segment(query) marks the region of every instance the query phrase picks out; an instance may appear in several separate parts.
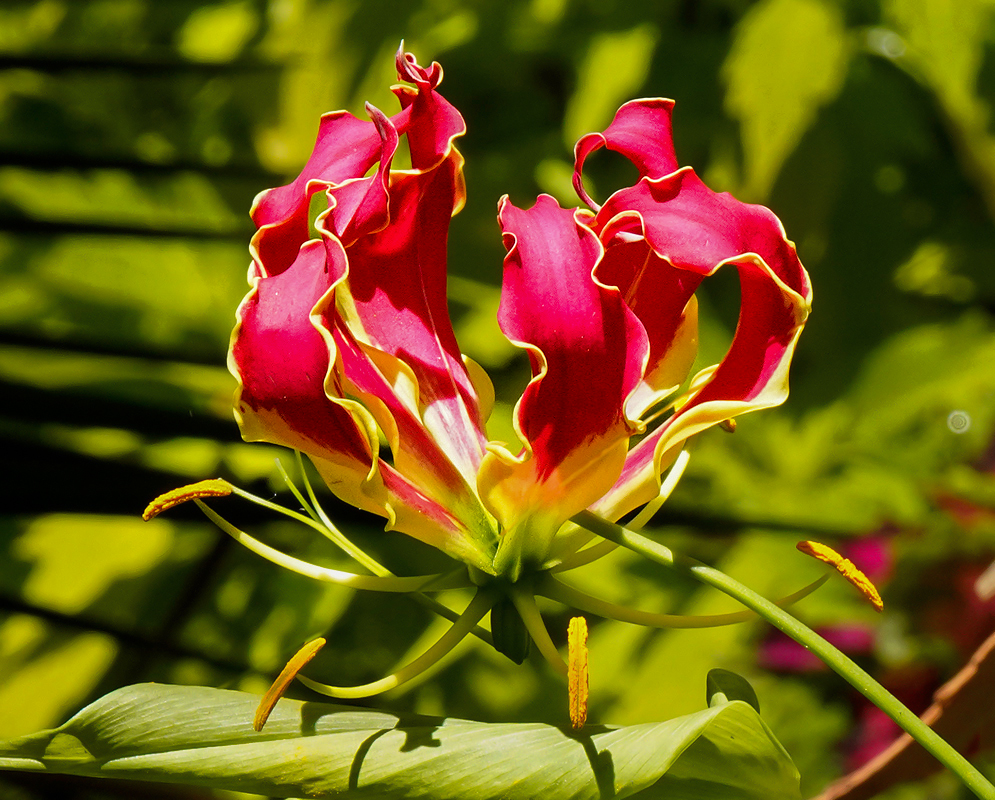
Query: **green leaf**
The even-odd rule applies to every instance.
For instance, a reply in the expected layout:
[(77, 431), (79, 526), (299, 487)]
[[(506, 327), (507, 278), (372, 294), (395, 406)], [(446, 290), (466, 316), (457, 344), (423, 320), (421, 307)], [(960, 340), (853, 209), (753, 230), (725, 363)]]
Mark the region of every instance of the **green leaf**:
[(747, 703), (759, 714), (760, 710), (759, 700), (753, 687), (743, 678), (737, 674), (724, 669), (712, 669), (708, 673), (706, 681), (706, 693), (709, 706), (712, 707), (733, 701), (741, 701)]
[(252, 731), (256, 695), (209, 688), (144, 684), (120, 689), (95, 702), (58, 729), (0, 743), (0, 768), (179, 783), (261, 793), (273, 796), (486, 799), (639, 797), (677, 800), (699, 798), (798, 798), (798, 774), (789, 757), (750, 705), (736, 700), (670, 721), (619, 728), (591, 726), (581, 732), (540, 724), (490, 724), (413, 715), (401, 716), (337, 705), (281, 700), (262, 733)]
[(745, 192), (752, 198), (761, 199), (767, 196), (784, 161), (791, 153), (813, 121), (819, 108), (834, 99), (841, 88), (848, 67), (848, 55), (842, 18), (835, 6), (815, 0), (767, 0), (750, 8), (737, 27), (735, 40), (723, 70), (727, 85), (726, 108), (731, 116), (740, 120), (746, 161)]

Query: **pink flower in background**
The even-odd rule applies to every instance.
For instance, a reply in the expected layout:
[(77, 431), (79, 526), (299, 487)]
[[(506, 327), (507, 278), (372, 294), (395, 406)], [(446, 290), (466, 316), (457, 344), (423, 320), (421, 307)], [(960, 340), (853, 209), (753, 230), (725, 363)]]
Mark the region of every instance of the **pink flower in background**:
[[(497, 215), (506, 249), (499, 321), (503, 333), (529, 356), (533, 374), (514, 410), (519, 443), (492, 442), (485, 427), (495, 394), (486, 373), (459, 351), (446, 306), (446, 254), (449, 220), (464, 205), (463, 159), (453, 142), (466, 131), (460, 114), (436, 91), (443, 74), (438, 63), (423, 69), (409, 53), (397, 53), (398, 75), (412, 85), (394, 88), (402, 109), (391, 117), (368, 105), (369, 121), (341, 111), (323, 116), (313, 153), (295, 182), (260, 194), (255, 203), (250, 290), (239, 309), (229, 362), (240, 383), (235, 410), (245, 438), (292, 446), (309, 456), (332, 491), (345, 501), (387, 518), (387, 527), (407, 533), (490, 575), (516, 576), (548, 565), (562, 523), (585, 508), (613, 520), (657, 497), (662, 477), (692, 435), (742, 413), (779, 404), (786, 398), (789, 360), (811, 305), (810, 281), (772, 212), (710, 191), (689, 167), (679, 168), (671, 139), (671, 100), (637, 100), (623, 105), (606, 131), (587, 135), (577, 144), (574, 185), (587, 208), (566, 209), (544, 194), (528, 209), (502, 198)], [(738, 271), (742, 290), (739, 323), (730, 349), (721, 363), (689, 376), (697, 350), (696, 288), (723, 266)], [(585, 159), (601, 147), (618, 152), (636, 165), (640, 178), (597, 205), (580, 182)], [(407, 137), (411, 169), (392, 169), (401, 136)], [(325, 208), (311, 225), (308, 211), (316, 194)]]

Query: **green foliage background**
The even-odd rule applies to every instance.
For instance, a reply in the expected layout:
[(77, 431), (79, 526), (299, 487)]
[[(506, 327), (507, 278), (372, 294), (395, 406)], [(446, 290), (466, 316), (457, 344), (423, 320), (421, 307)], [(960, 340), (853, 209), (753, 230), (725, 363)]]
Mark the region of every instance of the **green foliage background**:
[[(51, 726), (112, 687), (148, 680), (261, 690), (305, 638), (327, 632), (332, 643), (314, 663), (313, 676), (342, 684), (376, 678), (436, 637), (443, 626), (412, 602), (315, 585), (252, 557), (187, 509), (145, 525), (138, 516), (150, 497), (184, 482), (221, 475), (264, 494), (283, 491), (273, 480), (275, 449), (241, 443), (229, 409), (234, 382), (223, 365), (234, 309), (246, 289), (248, 208), (255, 193), (290, 180), (311, 150), (320, 112), (343, 107), (361, 115), (365, 99), (392, 112), (393, 54), (402, 38), (423, 64), (437, 58), (447, 70), (442, 92), (466, 117), (467, 207), (454, 223), (450, 246), (452, 308), (463, 349), (487, 367), (500, 391), (493, 438), (508, 438), (510, 408), (527, 380), (527, 367), (494, 322), (503, 249), (494, 217), (502, 193), (527, 206), (541, 190), (572, 206), (571, 151), (576, 137), (607, 125), (619, 104), (638, 95), (673, 97), (678, 156), (714, 188), (775, 209), (813, 277), (816, 308), (799, 347), (788, 406), (743, 419), (735, 436), (712, 432), (699, 442), (686, 478), (655, 524), (667, 542), (715, 563), (769, 596), (787, 594), (819, 572), (792, 548), (801, 537), (838, 543), (867, 534), (885, 534), (895, 560), (882, 619), (834, 582), (798, 608), (809, 624), (873, 624), (876, 644), (862, 659), (882, 676), (927, 675), (934, 684), (956, 671), (995, 620), (969, 586), (995, 554), (995, 327), (995, 131), (995, 4), (988, 0), (677, 0), (643, 4), (613, 0), (239, 0), (217, 3), (140, 0), (8, 0), (0, 6), (0, 430), (6, 464), (0, 522), (0, 739)], [(842, 682), (824, 674), (772, 675), (756, 657), (768, 633), (761, 625), (666, 633), (597, 622), (592, 628), (592, 719), (616, 724), (654, 721), (701, 709), (706, 670), (722, 666), (747, 675), (758, 689), (765, 719), (795, 758), (810, 793), (839, 773), (859, 720)], [(502, 656), (471, 644), (437, 677), (375, 701), (392, 709), (492, 720), (562, 721), (565, 691), (538, 660), (517, 668)], [(710, 613), (732, 610), (729, 602), (620, 555), (586, 571), (585, 585), (615, 600), (657, 610)], [(338, 520), (400, 573), (421, 570), (436, 556), (329, 501)], [(716, 279), (703, 297), (702, 364), (721, 358), (734, 328), (739, 292), (733, 280)], [(218, 509), (293, 553), (341, 565), (322, 543), (233, 501)], [(590, 165), (598, 197), (632, 180), (626, 165), (603, 155)], [(4, 775), (0, 791), (40, 798), (49, 784)], [(103, 797), (101, 785), (66, 783), (60, 796)], [(942, 779), (903, 797), (955, 797)], [(551, 606), (549, 621), (564, 639), (567, 613)]]

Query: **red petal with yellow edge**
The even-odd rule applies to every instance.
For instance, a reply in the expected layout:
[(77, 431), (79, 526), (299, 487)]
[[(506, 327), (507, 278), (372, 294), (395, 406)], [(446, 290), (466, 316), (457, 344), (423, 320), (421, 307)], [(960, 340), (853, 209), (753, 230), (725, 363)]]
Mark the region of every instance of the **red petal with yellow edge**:
[[(268, 276), (290, 267), (301, 245), (310, 238), (308, 226), (309, 201), (313, 194), (329, 186), (364, 177), (381, 157), (381, 136), (377, 123), (359, 119), (346, 111), (336, 111), (322, 116), (315, 145), (302, 171), (292, 183), (262, 192), (254, 201), (251, 216), (258, 229), (252, 243), (255, 259)], [(391, 126), (402, 135), (414, 127), (409, 143), (415, 169), (429, 168), (439, 161), (438, 154), (432, 162), (429, 150), (439, 153), (438, 142), (449, 143), (466, 130), (459, 113), (435, 91), (442, 76), (441, 67), (435, 63), (428, 69), (418, 66), (411, 55), (398, 51), (397, 61), (398, 77), (414, 82), (416, 87), (400, 87), (394, 90), (401, 102), (402, 111), (390, 118)]]
[[(462, 201), (461, 158), (449, 142), (445, 160), (427, 172), (392, 173), (386, 202), (389, 213), (387, 223), (377, 230), (367, 230), (352, 242), (346, 242), (348, 301), (322, 308), (326, 329), (347, 329), (356, 341), (373, 347), (405, 364), (414, 380), (408, 396), (399, 398), (414, 416), (409, 420), (397, 418), (401, 449), (412, 432), (408, 422), (424, 426), (438, 446), (432, 463), (451, 462), (468, 486), (472, 484), (484, 451), (485, 437), (479, 402), (458, 346), (449, 318), (446, 291), (446, 250), (449, 224), (452, 214)], [(333, 230), (348, 227), (337, 220), (337, 204), (319, 223), (319, 230), (326, 231), (330, 247), (337, 246)], [(373, 391), (371, 383), (357, 379), (366, 391)], [(334, 200), (342, 190), (333, 188), (328, 193)], [(390, 406), (395, 400), (382, 397)]]
[(721, 364), (678, 405), (678, 411), (630, 452), (621, 479), (609, 494), (593, 508), (615, 518), (653, 497), (662, 467), (674, 457), (682, 442), (699, 431), (742, 413), (780, 404), (787, 396), (787, 373), (794, 347), (810, 308), (811, 290), (808, 278), (776, 217), (764, 207), (741, 203), (729, 195), (712, 193), (692, 171), (685, 169), (659, 180), (643, 179), (634, 187), (616, 192), (599, 213), (595, 223), (610, 250), (643, 239), (659, 260), (689, 274), (691, 282), (729, 264), (739, 271), (741, 287), (741, 310), (733, 343)]
[(309, 319), (314, 306), (344, 274), (345, 258), (327, 259), (323, 244), (314, 240), (301, 249), (291, 267), (271, 277), (259, 278), (240, 306), (230, 354), (231, 367), (240, 383), (235, 412), (246, 440), (265, 441), (292, 447), (308, 454), (334, 460), (363, 479), (370, 472), (377, 442), (349, 410), (329, 400), (324, 389), (329, 369), (328, 344)]
[(674, 101), (666, 99), (645, 99), (628, 102), (619, 109), (610, 125), (604, 132), (587, 134), (578, 141), (575, 147), (575, 163), (573, 184), (580, 197), (592, 208), (599, 207), (587, 194), (582, 183), (583, 166), (588, 156), (594, 151), (603, 147), (622, 154), (635, 164), (641, 177), (658, 178), (675, 171), (678, 166), (672, 138), (672, 115)]
[(648, 351), (646, 333), (617, 290), (599, 283), (594, 276), (603, 251), (598, 239), (575, 212), (560, 208), (553, 198), (543, 195), (530, 210), (518, 209), (505, 198), (498, 209), (507, 247), (499, 322), (507, 337), (529, 351), (533, 376), (517, 406), (514, 423), (526, 447), (519, 457), (492, 445), (477, 482), (481, 495), (505, 528), (496, 563), (499, 572), (503, 570), (502, 559), (542, 559), (559, 525), (603, 494), (619, 474), (632, 427), (623, 414), (624, 400), (638, 384)]
[(673, 266), (655, 254), (643, 238), (630, 241), (612, 240), (595, 275), (604, 283), (618, 287), (629, 307), (642, 323), (647, 333), (650, 350), (646, 370), (641, 382), (626, 404), (626, 414), (633, 418), (641, 417), (654, 406), (673, 394), (685, 381), (696, 357), (698, 344), (697, 309), (694, 293), (702, 281), (702, 276)]

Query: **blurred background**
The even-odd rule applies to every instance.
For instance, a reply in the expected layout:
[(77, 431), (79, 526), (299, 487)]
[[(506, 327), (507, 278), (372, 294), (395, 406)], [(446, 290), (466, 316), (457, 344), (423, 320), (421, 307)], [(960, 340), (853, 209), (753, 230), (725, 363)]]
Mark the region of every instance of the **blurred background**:
[[(0, 437), (6, 465), (0, 494), (0, 738), (52, 727), (95, 697), (124, 684), (148, 680), (262, 690), (303, 640), (324, 633), (332, 642), (309, 667), (311, 676), (341, 685), (375, 679), (426, 646), (445, 626), (405, 597), (356, 594), (290, 575), (245, 551), (187, 507), (145, 524), (139, 514), (153, 496), (181, 484), (217, 475), (293, 506), (273, 459), (294, 467), (291, 453), (242, 443), (229, 408), (235, 382), (224, 367), (228, 337), (245, 284), (252, 196), (291, 180), (310, 153), (321, 112), (343, 107), (361, 115), (366, 99), (393, 114), (394, 53), (401, 38), (423, 65), (439, 59), (447, 72), (441, 91), (465, 115), (468, 200), (450, 239), (451, 305), (462, 348), (490, 371), (500, 394), (493, 438), (501, 438), (528, 374), (524, 359), (499, 334), (495, 319), (503, 252), (494, 212), (502, 193), (524, 207), (542, 190), (571, 206), (572, 143), (585, 132), (604, 129), (622, 101), (643, 95), (674, 98), (676, 151), (714, 189), (774, 208), (812, 276), (816, 303), (793, 365), (791, 398), (783, 408), (742, 418), (737, 431), (700, 436), (685, 479), (652, 526), (664, 542), (721, 567), (769, 597), (790, 593), (822, 572), (793, 547), (811, 537), (837, 546), (879, 583), (887, 606), (880, 617), (840, 580), (798, 605), (798, 616), (842, 646), (918, 713), (995, 628), (994, 580), (984, 572), (995, 557), (995, 130), (995, 4), (988, 0), (663, 0), (651, 4), (604, 0), (241, 0), (208, 3), (181, 0), (5, 0), (0, 6)], [(893, 726), (800, 650), (760, 623), (706, 631), (657, 632), (591, 619), (592, 721), (623, 724), (662, 719), (704, 708), (706, 670), (721, 666), (744, 674), (757, 689), (765, 719), (798, 763), (806, 796), (870, 758), (896, 736)], [(489, 720), (565, 721), (565, 690), (539, 659), (521, 666), (472, 643), (438, 676), (369, 702), (380, 707)], [(700, 614), (735, 610), (732, 601), (617, 554), (576, 579), (602, 597), (652, 610)], [(4, 798), (214, 797), (207, 793), (4, 774), (0, 786)], [(326, 507), (348, 532), (400, 573), (428, 569), (437, 556), (329, 498)], [(292, 553), (338, 567), (347, 563), (309, 531), (270, 519), (243, 502), (215, 504), (229, 519)], [(739, 299), (735, 277), (719, 276), (703, 289), (702, 364), (720, 359), (733, 333)], [(632, 181), (628, 164), (602, 152), (589, 164), (596, 198)], [(881, 795), (906, 800), (967, 796), (942, 774)], [(983, 748), (991, 738), (994, 700), (968, 736)], [(568, 611), (551, 605), (546, 616), (556, 639), (564, 640)]]

